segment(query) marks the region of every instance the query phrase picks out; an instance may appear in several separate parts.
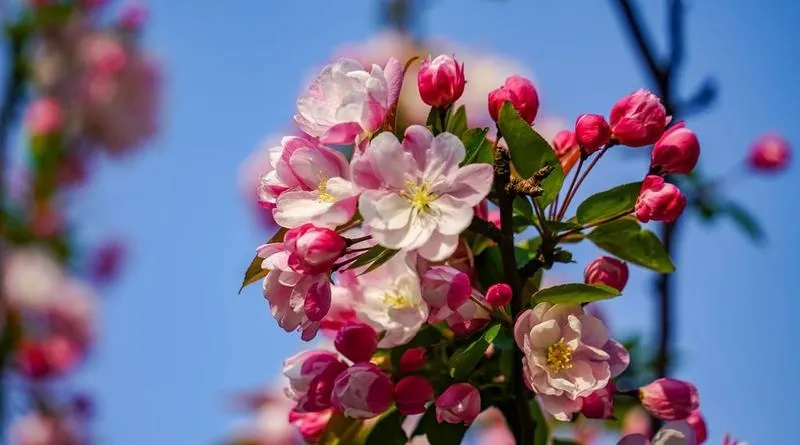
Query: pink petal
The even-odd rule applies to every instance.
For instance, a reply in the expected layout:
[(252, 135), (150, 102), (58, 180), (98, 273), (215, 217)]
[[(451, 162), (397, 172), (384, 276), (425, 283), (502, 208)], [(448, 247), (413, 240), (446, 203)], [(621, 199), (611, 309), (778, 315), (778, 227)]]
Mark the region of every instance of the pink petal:
[(345, 122), (343, 123), (335, 124), (326, 131), (320, 138), (320, 142), (329, 145), (346, 145), (351, 144), (362, 131), (361, 125), (357, 122)]
[(450, 133), (441, 133), (435, 137), (427, 152), (427, 164), (423, 175), (429, 182), (434, 182), (443, 177), (447, 177), (456, 172), (459, 164), (464, 158), (465, 154), (465, 150), (462, 142), (454, 135)]
[(391, 107), (396, 103), (399, 97), (404, 77), (403, 67), (399, 60), (393, 57), (388, 60), (388, 61), (383, 71), (388, 85), (388, 101), (387, 105)]
[(424, 258), (436, 262), (445, 260), (455, 252), (458, 242), (458, 235), (447, 235), (436, 231), (429, 237), (425, 243), (418, 248), (418, 253)]
[(448, 177), (447, 184), (449, 188), (447, 194), (457, 199), (464, 201), (464, 203), (471, 207), (478, 205), (489, 193), (493, 182), (493, 166), (486, 164), (471, 164), (460, 168), (454, 175)]

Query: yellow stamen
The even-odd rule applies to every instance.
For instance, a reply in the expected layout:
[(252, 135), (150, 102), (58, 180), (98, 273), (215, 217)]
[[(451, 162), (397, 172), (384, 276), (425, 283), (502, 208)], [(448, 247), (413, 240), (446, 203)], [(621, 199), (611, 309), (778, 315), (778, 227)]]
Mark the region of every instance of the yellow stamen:
[(320, 173), (320, 181), (318, 187), (318, 201), (321, 202), (331, 203), (335, 201), (335, 197), (327, 190), (327, 186), (328, 178)]
[(437, 199), (437, 196), (431, 192), (427, 184), (417, 184), (407, 180), (406, 185), (406, 190), (401, 193), (411, 204), (414, 209), (418, 212), (424, 212), (428, 210), (431, 203)]
[(572, 357), (573, 349), (569, 345), (565, 343), (564, 338), (560, 338), (557, 342), (547, 347), (546, 363), (548, 368), (554, 373), (563, 370), (572, 369)]

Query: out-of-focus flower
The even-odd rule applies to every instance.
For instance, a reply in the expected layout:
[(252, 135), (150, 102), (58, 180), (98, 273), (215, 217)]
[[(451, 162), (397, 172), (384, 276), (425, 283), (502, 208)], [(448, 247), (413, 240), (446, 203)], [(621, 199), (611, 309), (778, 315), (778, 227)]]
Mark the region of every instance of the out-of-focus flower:
[(699, 445), (703, 444), (707, 439), (708, 436), (707, 431), (707, 427), (703, 416), (699, 409), (696, 409), (685, 419), (693, 428), (695, 432), (696, 444)]
[(656, 417), (663, 420), (682, 420), (687, 418), (699, 405), (699, 397), (698, 392), (695, 386), (689, 382), (679, 380), (670, 378), (660, 378), (639, 389), (639, 396), (643, 407)]
[(575, 126), (575, 136), (578, 143), (587, 153), (593, 153), (610, 142), (611, 132), (611, 128), (602, 115), (594, 114), (582, 114), (577, 118)]
[(27, 111), (25, 117), (25, 123), (30, 133), (37, 136), (55, 133), (60, 130), (64, 119), (61, 106), (55, 99), (47, 97), (43, 97), (32, 102)]
[(487, 164), (474, 164), (458, 167), (465, 154), (464, 144), (451, 133), (442, 133), (434, 137), (428, 128), (417, 125), (407, 128), (402, 145), (390, 132), (383, 132), (373, 139), (363, 154), (352, 162), (353, 179), (363, 190), (359, 199), (359, 208), (370, 233), (379, 244), (391, 248), (409, 251), (416, 250), (423, 257), (432, 261), (443, 261), (455, 251), (460, 233), (467, 228), (473, 217), (473, 210), (488, 194), (492, 180), (492, 167)]
[(268, 231), (275, 228), (275, 223), (272, 214), (272, 210), (275, 206), (275, 196), (268, 198), (270, 202), (262, 202), (261, 191), (262, 178), (274, 169), (272, 163), (273, 157), (280, 158), (280, 141), (268, 140), (251, 153), (240, 166), (239, 175), (239, 185), (243, 198), (248, 206), (255, 214), (259, 223)]
[(69, 428), (59, 422), (56, 418), (38, 413), (31, 413), (16, 419), (11, 425), (8, 432), (8, 440), (11, 445), (77, 445), (77, 439), (73, 435)]
[(579, 146), (574, 132), (569, 130), (563, 130), (556, 133), (551, 142), (553, 148), (560, 161), (564, 173), (567, 174), (578, 160), (581, 155)]
[(51, 255), (42, 249), (33, 247), (10, 250), (6, 255), (3, 284), (4, 288), (4, 295), (10, 305), (25, 310), (41, 311), (46, 309), (58, 298), (58, 294), (65, 279), (64, 272)]
[(283, 373), (289, 380), (289, 386), (286, 390), (287, 396), (298, 402), (298, 410), (303, 411), (318, 412), (331, 407), (331, 393), (335, 379), (348, 367), (336, 354), (323, 350), (312, 350), (301, 352), (289, 358), (284, 362)]
[(460, 98), (463, 93), (466, 82), (464, 74), (464, 65), (459, 63), (453, 56), (441, 55), (432, 60), (430, 55), (421, 64), (418, 75), (418, 86), (421, 98), (427, 104), (433, 107), (445, 107), (450, 105)]
[(378, 339), (375, 330), (367, 324), (356, 321), (351, 321), (340, 328), (335, 339), (335, 347), (339, 352), (354, 363), (368, 361), (376, 351)]
[(642, 222), (656, 221), (673, 222), (680, 216), (686, 206), (687, 202), (686, 198), (679, 188), (673, 184), (666, 182), (664, 178), (654, 175), (648, 175), (643, 182), (639, 196), (635, 204), (635, 214), (638, 220)]
[(363, 419), (375, 417), (388, 409), (392, 402), (393, 387), (391, 381), (378, 367), (371, 363), (366, 362), (354, 365), (343, 372), (337, 378), (334, 385), (332, 397), (333, 406), (347, 417)]
[(432, 400), (434, 395), (434, 390), (427, 378), (417, 375), (412, 375), (402, 379), (394, 386), (394, 398), (397, 408), (402, 414), (409, 415), (420, 414), (424, 412), (426, 403)]
[(123, 29), (129, 31), (136, 31), (142, 28), (148, 18), (148, 9), (143, 3), (132, 3), (124, 6), (118, 17), (118, 25)]
[(613, 107), (610, 113), (610, 124), (612, 132), (612, 138), (618, 140), (621, 144), (633, 147), (639, 147), (655, 143), (662, 135), (669, 120), (664, 107), (658, 97), (646, 90), (640, 89), (618, 101)]
[(758, 138), (751, 146), (748, 158), (748, 165), (754, 170), (764, 172), (774, 172), (782, 170), (788, 166), (791, 156), (791, 148), (788, 141), (780, 135), (773, 133), (769, 133)]
[(607, 256), (600, 256), (587, 265), (584, 271), (584, 277), (585, 283), (603, 285), (609, 286), (622, 292), (628, 280), (628, 268), (626, 263), (615, 258)]
[(124, 243), (119, 240), (110, 240), (100, 244), (92, 254), (90, 260), (90, 275), (96, 281), (102, 283), (107, 283), (114, 280), (118, 275), (126, 253), (126, 248)]
[(697, 164), (700, 153), (700, 149), (699, 142), (695, 133), (691, 130), (685, 127), (685, 122), (679, 122), (668, 129), (655, 144), (651, 154), (651, 169), (660, 173), (666, 173), (685, 174), (691, 172)]
[(447, 388), (435, 401), (437, 421), (457, 424), (462, 423), (469, 425), (473, 422), (480, 412), (481, 406), (481, 401), (480, 392), (472, 385), (468, 383), (456, 383)]
[(744, 442), (742, 442), (732, 439), (729, 433), (726, 433), (724, 437), (723, 438), (723, 445), (748, 445)]
[(532, 124), (538, 114), (539, 104), (539, 98), (536, 89), (531, 81), (518, 75), (508, 77), (501, 87), (489, 93), (488, 98), (489, 108), (489, 112), (494, 121), (498, 121), (500, 109), (506, 101), (511, 103), (520, 115), (527, 122)]
[(609, 338), (606, 328), (601, 321), (585, 313), (580, 305), (555, 305), (548, 303), (539, 303), (534, 309), (523, 312), (516, 321), (514, 331), (516, 343), (526, 355), (523, 362), (525, 381), (529, 388), (540, 396), (543, 408), (559, 420), (566, 421), (574, 413), (580, 411), (582, 404), (581, 399), (603, 388), (626, 368), (629, 362), (628, 353), (619, 343)]
[(651, 442), (647, 436), (639, 434), (630, 434), (621, 438), (617, 445), (697, 445), (693, 428), (686, 421), (676, 421), (668, 423), (658, 431)]
[(633, 406), (625, 415), (622, 422), (622, 433), (626, 435), (642, 435), (648, 437), (652, 434), (651, 419), (649, 415), (644, 409), (639, 406)]
[(316, 443), (322, 436), (333, 413), (333, 409), (329, 409), (319, 412), (300, 412), (296, 410), (292, 410), (289, 414), (289, 422), (295, 426), (305, 441), (309, 443)]

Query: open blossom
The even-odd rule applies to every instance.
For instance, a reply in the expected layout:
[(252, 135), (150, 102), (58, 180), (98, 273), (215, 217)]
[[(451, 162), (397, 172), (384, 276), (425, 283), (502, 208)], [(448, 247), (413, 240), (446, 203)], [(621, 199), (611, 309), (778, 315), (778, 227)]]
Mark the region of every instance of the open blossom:
[(280, 145), (268, 149), (270, 168), (262, 177), (259, 192), (259, 201), (263, 206), (274, 209), (273, 214), (276, 222), (284, 227), (292, 228), (313, 221), (316, 226), (336, 227), (349, 221), (355, 212), (358, 192), (350, 181), (348, 162), (340, 152), (319, 145), (302, 137), (290, 136), (282, 139)]
[(612, 138), (617, 139), (621, 144), (633, 147), (639, 147), (655, 143), (664, 132), (669, 121), (666, 111), (659, 98), (647, 90), (641, 89), (620, 99), (613, 107), (610, 113), (610, 124), (612, 132)]
[(372, 133), (380, 128), (390, 109), (396, 101), (399, 94), (403, 76), (403, 69), (398, 59), (390, 58), (384, 68), (374, 64), (368, 73), (361, 65), (353, 59), (342, 59), (332, 64), (325, 66), (313, 84), (297, 99), (297, 112), (294, 120), (304, 132), (319, 139), (323, 144), (352, 144), (359, 136)]
[(367, 230), (378, 243), (386, 247), (409, 251), (416, 250), (423, 257), (432, 261), (444, 260), (454, 252), (458, 244), (459, 234), (467, 228), (473, 218), (473, 209), (488, 195), (492, 182), (493, 168), (487, 164), (474, 164), (458, 167), (465, 155), (464, 144), (454, 134), (442, 133), (435, 137), (426, 127), (413, 125), (406, 130), (402, 144), (389, 132), (382, 133), (373, 139), (363, 154), (353, 161), (352, 166), (354, 182), (364, 190), (359, 199), (359, 207)]
[(635, 215), (640, 222), (658, 221), (673, 222), (680, 216), (686, 206), (687, 202), (686, 198), (676, 185), (666, 182), (664, 178), (654, 175), (648, 175), (643, 182), (639, 196), (635, 204)]
[(48, 252), (40, 248), (30, 247), (8, 251), (4, 260), (3, 283), (4, 295), (11, 305), (26, 310), (40, 311), (49, 308), (57, 298), (65, 277), (62, 268)]
[(47, 97), (43, 97), (32, 102), (27, 111), (25, 117), (25, 123), (29, 131), (34, 135), (44, 135), (54, 133), (60, 130), (64, 119), (61, 105), (54, 99)]
[(674, 421), (666, 424), (657, 432), (651, 442), (647, 436), (639, 434), (630, 434), (621, 438), (617, 445), (698, 445), (695, 435), (694, 429), (686, 421)]
[(582, 407), (581, 399), (603, 388), (626, 368), (629, 362), (628, 352), (617, 342), (609, 338), (606, 328), (601, 321), (585, 313), (580, 305), (555, 305), (548, 303), (539, 303), (534, 309), (523, 312), (516, 321), (514, 331), (516, 343), (523, 350), (525, 357), (523, 361), (525, 382), (529, 388), (540, 396), (544, 409), (552, 414), (556, 419), (565, 421)]
[(351, 366), (337, 377), (334, 385), (332, 398), (333, 406), (347, 417), (363, 419), (375, 417), (389, 408), (392, 402), (393, 387), (391, 381), (378, 367), (371, 363), (365, 362)]
[(289, 380), (289, 386), (286, 390), (286, 395), (297, 402), (299, 411), (309, 411), (314, 412), (321, 411), (330, 407), (333, 384), (337, 376), (347, 368), (346, 364), (340, 360), (336, 354), (323, 350), (311, 350), (301, 352), (289, 358), (284, 362), (283, 373)]

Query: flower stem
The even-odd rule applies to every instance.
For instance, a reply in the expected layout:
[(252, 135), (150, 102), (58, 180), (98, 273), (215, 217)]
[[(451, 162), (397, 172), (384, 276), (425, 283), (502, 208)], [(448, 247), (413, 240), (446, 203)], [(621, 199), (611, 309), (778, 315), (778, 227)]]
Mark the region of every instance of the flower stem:
[[(598, 162), (607, 151), (610, 148), (617, 144), (612, 141), (601, 149), (599, 153), (595, 157), (571, 189), (569, 194), (565, 199), (559, 214), (558, 220), (561, 221), (564, 217), (568, 209), (569, 205), (585, 179)], [(573, 178), (573, 182), (578, 175), (576, 170), (576, 174)]]

